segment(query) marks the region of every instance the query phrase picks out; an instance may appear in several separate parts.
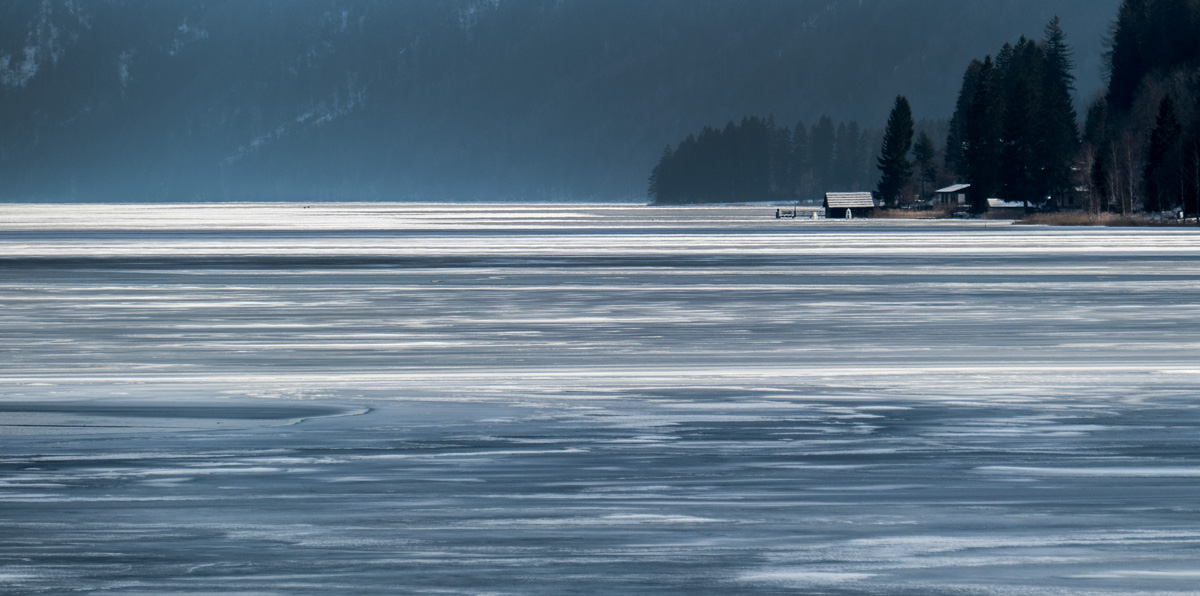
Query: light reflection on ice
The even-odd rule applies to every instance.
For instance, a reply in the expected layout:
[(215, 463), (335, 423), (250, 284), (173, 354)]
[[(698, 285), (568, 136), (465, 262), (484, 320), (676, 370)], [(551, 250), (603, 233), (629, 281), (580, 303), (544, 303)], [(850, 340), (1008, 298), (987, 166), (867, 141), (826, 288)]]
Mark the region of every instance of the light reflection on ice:
[(1105, 466), (1069, 468), (1006, 466), (985, 466), (976, 469), (982, 472), (1017, 474), (1040, 476), (1078, 476), (1101, 477), (1131, 477), (1135, 478), (1152, 477), (1195, 477), (1200, 478), (1200, 467), (1113, 467)]

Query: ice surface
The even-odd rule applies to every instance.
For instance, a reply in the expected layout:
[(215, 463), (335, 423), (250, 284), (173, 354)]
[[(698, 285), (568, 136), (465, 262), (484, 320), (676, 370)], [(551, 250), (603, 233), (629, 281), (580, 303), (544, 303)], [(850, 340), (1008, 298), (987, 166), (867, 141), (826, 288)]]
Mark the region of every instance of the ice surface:
[(0, 205), (0, 594), (245, 594), (1194, 594), (1200, 553), (1200, 233), (1184, 230), (1038, 228), (983, 222), (775, 220), (773, 208), (658, 208), (623, 205), (253, 205)]

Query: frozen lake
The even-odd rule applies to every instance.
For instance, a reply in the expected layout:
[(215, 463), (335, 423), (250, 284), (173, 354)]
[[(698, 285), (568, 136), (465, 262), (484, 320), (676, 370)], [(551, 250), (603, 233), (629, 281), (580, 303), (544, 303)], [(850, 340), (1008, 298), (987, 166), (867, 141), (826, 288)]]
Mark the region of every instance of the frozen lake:
[(990, 222), (776, 221), (773, 207), (654, 209), (636, 205), (178, 205), (174, 206), (0, 205), (0, 594), (526, 594), (1196, 595), (1200, 579), (1200, 231), (1038, 228)]

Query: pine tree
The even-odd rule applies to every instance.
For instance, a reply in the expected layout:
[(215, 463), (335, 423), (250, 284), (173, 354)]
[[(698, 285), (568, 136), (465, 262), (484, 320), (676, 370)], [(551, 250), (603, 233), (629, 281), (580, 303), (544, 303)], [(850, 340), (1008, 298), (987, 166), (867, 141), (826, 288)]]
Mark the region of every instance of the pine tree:
[(1041, 202), (1045, 195), (1037, 183), (1043, 164), (1037, 158), (1037, 147), (1044, 143), (1045, 132), (1038, 120), (1042, 101), (1041, 85), (1044, 57), (1041, 48), (1035, 43), (1022, 37), (1016, 46), (1009, 49), (1006, 59), (997, 63), (998, 90), (1003, 94), (1004, 106), (1001, 129), (999, 195), (1006, 200), (1022, 202), (1027, 206)]
[(923, 201), (926, 197), (927, 187), (936, 184), (938, 173), (936, 162), (936, 148), (932, 140), (925, 132), (920, 132), (914, 145), (913, 152), (914, 163), (920, 182), (920, 196)]
[(1161, 101), (1155, 127), (1151, 135), (1148, 156), (1143, 175), (1146, 194), (1146, 211), (1163, 211), (1176, 207), (1180, 203), (1181, 164), (1181, 145), (1182, 129), (1179, 123), (1171, 97), (1167, 95)]
[(897, 97), (888, 120), (882, 147), (877, 166), (882, 175), (877, 188), (880, 197), (888, 207), (896, 207), (904, 189), (908, 184), (913, 174), (913, 167), (907, 158), (912, 147), (914, 131), (914, 124), (910, 104), (903, 95)]
[(987, 198), (993, 197), (998, 185), (999, 175), (998, 163), (1001, 120), (1003, 109), (996, 86), (996, 71), (989, 55), (980, 66), (979, 75), (967, 112), (964, 124), (964, 146), (963, 155), (968, 182), (972, 185), (968, 190), (972, 213), (982, 213), (988, 210)]
[(1041, 169), (1036, 181), (1038, 200), (1048, 195), (1058, 196), (1071, 192), (1072, 183), (1071, 179), (1073, 162), (1079, 150), (1078, 119), (1073, 103), (1074, 80), (1072, 51), (1066, 42), (1059, 19), (1056, 15), (1046, 26), (1040, 100), (1040, 107), (1036, 116), (1039, 133), (1033, 156)]
[(1118, 13), (1118, 18), (1110, 27), (1109, 37), (1106, 41), (1108, 48), (1105, 57), (1109, 78), (1109, 85), (1107, 99), (1110, 109), (1116, 114), (1126, 114), (1132, 107), (1136, 93), (1147, 68), (1145, 37), (1148, 24), (1148, 11), (1147, 0), (1123, 0)]
[(963, 76), (963, 80), (956, 103), (955, 111), (951, 120), (946, 141), (945, 158), (945, 171), (958, 180), (966, 179), (967, 174), (964, 157), (965, 133), (965, 125), (970, 104), (976, 88), (983, 65), (979, 60), (972, 60)]

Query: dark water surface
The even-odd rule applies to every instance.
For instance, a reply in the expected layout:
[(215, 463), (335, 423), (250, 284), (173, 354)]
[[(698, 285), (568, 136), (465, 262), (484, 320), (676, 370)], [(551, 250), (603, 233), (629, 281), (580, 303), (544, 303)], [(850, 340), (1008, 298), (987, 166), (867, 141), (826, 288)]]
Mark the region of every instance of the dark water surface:
[(1197, 594), (1200, 583), (1200, 234), (1187, 230), (1050, 229), (985, 223), (775, 221), (772, 208), (657, 209), (628, 207), (377, 205), (0, 206), (0, 594), (885, 594), (906, 595)]

